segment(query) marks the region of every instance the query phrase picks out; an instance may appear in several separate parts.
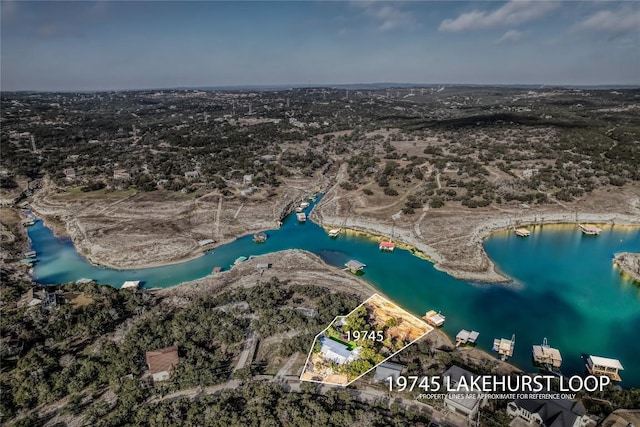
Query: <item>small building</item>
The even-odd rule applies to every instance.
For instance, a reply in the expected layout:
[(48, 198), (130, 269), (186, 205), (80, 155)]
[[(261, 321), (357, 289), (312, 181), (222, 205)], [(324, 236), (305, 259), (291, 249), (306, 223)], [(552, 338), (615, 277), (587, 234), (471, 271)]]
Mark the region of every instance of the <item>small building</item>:
[(113, 179), (116, 180), (122, 180), (127, 181), (131, 179), (130, 173), (125, 169), (115, 169), (113, 173)]
[(345, 264), (346, 268), (352, 273), (356, 274), (357, 273), (363, 271), (364, 267), (366, 267), (366, 264), (356, 260), (351, 260), (346, 263)]
[(605, 375), (615, 381), (621, 381), (619, 371), (624, 369), (619, 360), (590, 355), (587, 358), (586, 365), (587, 371), (592, 375)]
[(213, 239), (204, 239), (199, 241), (198, 240), (198, 245), (201, 247), (207, 246), (213, 244), (217, 242)]
[(349, 350), (346, 345), (324, 336), (319, 338), (321, 346), (320, 352), (324, 358), (335, 362), (339, 364), (344, 364), (354, 360), (357, 356), (354, 351)]
[(501, 356), (501, 360), (505, 361), (506, 360), (513, 355), (515, 344), (515, 334), (513, 334), (511, 340), (505, 339), (504, 338), (500, 339), (494, 339), (492, 350), (496, 352)]
[(145, 359), (151, 373), (154, 381), (163, 381), (169, 379), (171, 371), (179, 362), (178, 349), (178, 345), (173, 345), (173, 346), (146, 352)]
[(394, 383), (401, 374), (405, 367), (405, 366), (389, 362), (384, 362), (376, 367), (374, 378), (374, 382), (381, 382), (389, 380), (387, 378), (392, 378)]
[(246, 185), (250, 185), (252, 184), (253, 176), (252, 174), (245, 174), (243, 177), (243, 184)]
[(200, 175), (198, 171), (196, 170), (192, 170), (194, 171), (186, 171), (184, 175), (186, 179), (195, 179), (199, 178)]
[(509, 416), (522, 418), (532, 426), (565, 427), (582, 427), (588, 424), (590, 419), (587, 415), (586, 410), (580, 401), (574, 402), (567, 399), (532, 399), (517, 399), (507, 404), (507, 413)]
[(272, 264), (270, 263), (258, 263), (256, 266), (257, 270), (266, 270), (271, 268)]
[(67, 168), (65, 169), (64, 170), (65, 178), (70, 181), (76, 179), (76, 172), (74, 168)]
[(434, 326), (439, 327), (443, 325), (445, 323), (446, 317), (439, 312), (437, 312), (434, 310), (429, 310), (422, 318), (428, 323)]
[[(473, 380), (479, 376), (458, 366), (452, 365), (448, 370), (444, 372), (443, 377), (447, 378), (447, 382), (452, 390), (457, 390), (448, 392), (444, 400), (444, 405), (452, 411), (464, 416), (468, 419), (474, 419), (485, 400), (479, 388), (471, 386)], [(463, 385), (469, 385), (468, 389)]]
[(530, 178), (539, 174), (539, 169), (535, 168), (531, 168), (533, 169), (527, 169), (523, 170), (522, 175), (523, 178)]
[(265, 243), (268, 237), (266, 233), (261, 231), (262, 232), (255, 233), (253, 236), (253, 241), (256, 243)]
[(479, 333), (475, 331), (467, 331), (466, 329), (462, 329), (456, 336), (456, 346), (467, 344), (475, 344), (479, 335)]
[(140, 284), (140, 281), (125, 281), (121, 287), (121, 289), (138, 289)]
[(30, 288), (26, 293), (21, 296), (17, 302), (17, 307), (33, 307), (41, 304), (44, 308), (54, 307), (58, 304), (57, 295), (53, 292), (48, 292), (46, 289), (36, 290), (34, 288)]
[(379, 243), (379, 250), (383, 251), (392, 252), (394, 251), (395, 247), (395, 243), (394, 243), (390, 241), (384, 241)]
[(550, 347), (547, 342), (547, 338), (544, 338), (542, 345), (534, 345), (532, 348), (532, 356), (535, 364), (541, 365), (549, 369), (558, 369), (561, 367), (562, 361), (561, 353), (558, 349)]

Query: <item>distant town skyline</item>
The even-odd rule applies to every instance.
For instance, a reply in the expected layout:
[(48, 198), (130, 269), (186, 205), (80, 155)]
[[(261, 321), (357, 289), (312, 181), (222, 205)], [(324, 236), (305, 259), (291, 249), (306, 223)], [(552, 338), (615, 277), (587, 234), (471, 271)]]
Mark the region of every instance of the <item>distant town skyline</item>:
[(448, 84), (625, 85), (640, 86), (640, 2), (597, 1), (588, 2), (507, 1), (441, 2), (397, 1), (362, 1), (268, 2), (57, 2), (0, 2), (0, 90), (82, 91), (188, 87), (303, 85), (332, 85), (382, 82)]

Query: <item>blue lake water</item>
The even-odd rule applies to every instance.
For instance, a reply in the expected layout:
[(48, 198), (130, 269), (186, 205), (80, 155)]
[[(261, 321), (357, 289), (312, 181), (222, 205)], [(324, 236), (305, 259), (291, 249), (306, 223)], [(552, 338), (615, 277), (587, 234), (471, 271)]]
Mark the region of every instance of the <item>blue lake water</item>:
[(478, 347), (490, 351), (494, 338), (509, 338), (516, 333), (515, 353), (510, 362), (528, 371), (535, 371), (531, 363), (531, 347), (547, 337), (550, 345), (559, 349), (563, 358), (562, 370), (565, 375), (585, 372), (581, 353), (618, 358), (626, 369), (621, 372), (624, 387), (640, 387), (640, 287), (623, 278), (611, 262), (615, 252), (640, 252), (640, 228), (605, 227), (599, 237), (583, 236), (577, 228), (549, 226), (532, 228), (532, 236), (520, 239), (512, 233), (496, 233), (485, 241), (485, 249), (500, 270), (514, 279), (513, 283), (502, 285), (474, 283), (458, 280), (435, 269), (431, 263), (415, 257), (408, 251), (396, 249), (393, 253), (380, 252), (376, 241), (354, 234), (342, 234), (336, 239), (330, 239), (321, 227), (309, 221), (302, 225), (291, 214), (280, 229), (267, 231), (269, 238), (264, 244), (255, 244), (249, 234), (191, 261), (154, 268), (131, 270), (117, 270), (94, 266), (78, 255), (70, 239), (58, 238), (39, 221), (27, 230), (39, 260), (34, 269), (34, 279), (43, 284), (59, 284), (89, 277), (99, 283), (119, 287), (125, 280), (142, 280), (145, 287), (168, 287), (207, 276), (216, 265), (228, 269), (236, 258), (289, 249), (303, 249), (318, 255), (328, 264), (340, 267), (351, 258), (367, 263), (363, 278), (406, 309), (420, 315), (431, 309), (439, 310), (448, 317), (443, 330), (453, 337), (463, 328), (480, 332)]

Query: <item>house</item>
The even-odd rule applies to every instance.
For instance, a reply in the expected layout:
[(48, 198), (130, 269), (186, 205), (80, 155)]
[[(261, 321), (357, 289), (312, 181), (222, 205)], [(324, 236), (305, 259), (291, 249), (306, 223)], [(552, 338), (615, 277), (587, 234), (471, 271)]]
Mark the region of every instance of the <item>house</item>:
[(68, 168), (64, 169), (65, 178), (68, 180), (75, 180), (76, 178), (76, 172), (74, 168)]
[(331, 360), (339, 364), (344, 364), (353, 360), (357, 357), (357, 353), (348, 349), (346, 345), (327, 337), (320, 337), (319, 339), (321, 346), (320, 352), (325, 359)]
[(523, 170), (522, 175), (523, 178), (530, 178), (539, 174), (539, 170), (535, 168), (533, 169), (527, 169)]
[(472, 381), (477, 375), (458, 366), (452, 365), (443, 375), (452, 390), (461, 390), (459, 391), (450, 392), (445, 396), (444, 403), (447, 408), (470, 419), (474, 419), (478, 411), (486, 399), (481, 396), (481, 390), (471, 387), (466, 391), (464, 385), (471, 385)]
[(145, 359), (151, 373), (154, 381), (163, 381), (169, 379), (171, 370), (179, 363), (178, 348), (177, 344), (173, 346), (146, 352)]
[(192, 170), (194, 171), (189, 171), (184, 173), (185, 178), (190, 179), (196, 179), (200, 176), (198, 171), (196, 170)]
[(45, 289), (38, 290), (34, 290), (34, 288), (30, 288), (25, 294), (23, 294), (17, 302), (17, 307), (33, 307), (39, 305), (47, 308), (49, 307), (53, 307), (57, 305), (57, 295), (53, 292), (49, 292)]
[(116, 180), (129, 180), (132, 178), (131, 177), (129, 173), (126, 169), (115, 169), (113, 173), (113, 179)]
[(401, 374), (405, 367), (405, 366), (389, 362), (384, 362), (377, 366), (374, 377), (374, 382), (380, 382), (387, 381), (388, 378), (393, 378), (394, 383)]
[(561, 427), (582, 427), (589, 423), (589, 418), (586, 414), (586, 410), (580, 401), (576, 402), (566, 399), (517, 399), (507, 404), (507, 414), (514, 417), (519, 417), (525, 420), (532, 426)]

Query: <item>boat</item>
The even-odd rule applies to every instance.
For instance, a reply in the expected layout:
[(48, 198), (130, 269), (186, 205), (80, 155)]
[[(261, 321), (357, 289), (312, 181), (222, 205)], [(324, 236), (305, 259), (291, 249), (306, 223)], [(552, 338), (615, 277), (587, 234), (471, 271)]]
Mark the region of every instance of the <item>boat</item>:
[(297, 207), (296, 210), (297, 213), (303, 212), (303, 208), (301, 207)]
[(223, 268), (219, 266), (216, 266), (212, 271), (212, 273), (219, 273), (223, 271)]
[(25, 227), (33, 226), (35, 223), (35, 219), (31, 218), (27, 218), (27, 219), (21, 221), (21, 224)]
[(578, 225), (584, 235), (599, 235), (602, 230), (602, 229), (598, 228), (600, 227), (585, 225), (580, 224)]
[(515, 229), (516, 236), (517, 235), (521, 237), (526, 237), (530, 236), (531, 232), (529, 230), (522, 228), (517, 228), (519, 229)]
[(297, 220), (300, 222), (306, 222), (306, 214), (303, 212), (301, 212), (296, 214)]
[(434, 326), (439, 327), (443, 325), (445, 323), (446, 317), (439, 312), (437, 312), (434, 310), (429, 310), (422, 318), (428, 323)]
[(23, 264), (28, 265), (30, 265), (35, 263), (39, 260), (36, 258), (24, 258), (19, 261)]
[(328, 233), (329, 237), (334, 238), (338, 236), (340, 234), (341, 230), (340, 228), (336, 229), (330, 229)]
[(256, 243), (264, 243), (267, 239), (268, 237), (266, 233), (262, 232), (257, 232), (259, 233), (255, 233), (253, 237), (253, 241)]
[(309, 202), (301, 202), (300, 204), (300, 208), (305, 209), (310, 206)]
[(395, 248), (395, 243), (394, 243), (390, 241), (384, 241), (379, 243), (379, 249), (380, 251), (393, 252)]
[(35, 258), (37, 254), (36, 251), (29, 251), (24, 253), (25, 258)]

